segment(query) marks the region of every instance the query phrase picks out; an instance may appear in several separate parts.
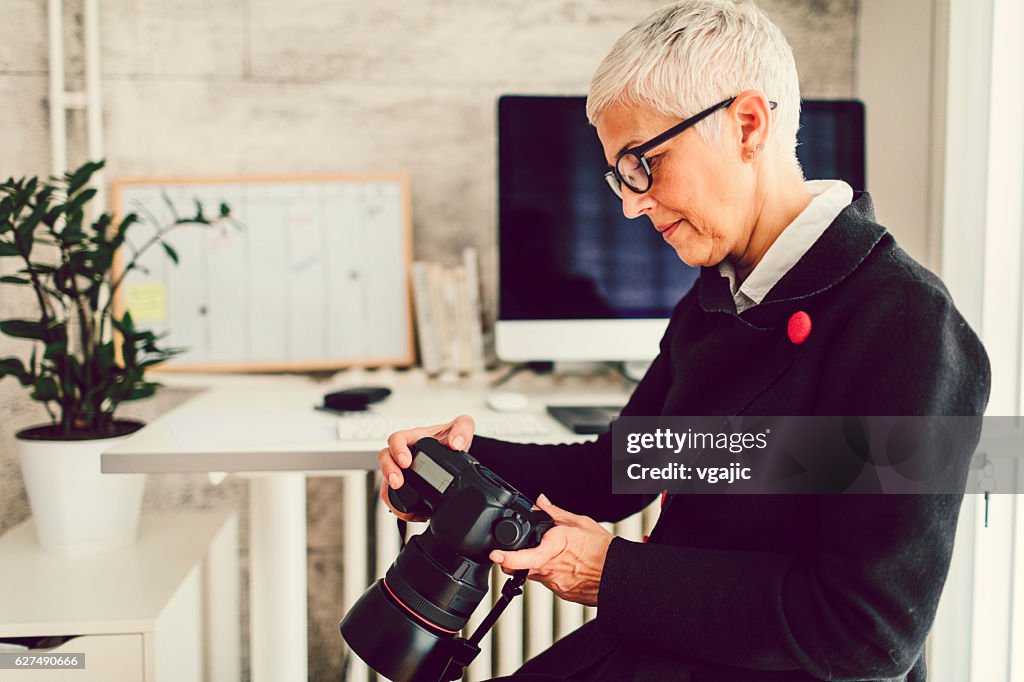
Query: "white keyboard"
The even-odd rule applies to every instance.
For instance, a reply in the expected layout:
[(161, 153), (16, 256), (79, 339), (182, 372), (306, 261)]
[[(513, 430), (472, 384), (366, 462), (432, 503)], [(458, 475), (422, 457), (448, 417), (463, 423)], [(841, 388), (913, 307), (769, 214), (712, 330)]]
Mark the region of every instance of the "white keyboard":
[[(500, 438), (508, 437), (539, 436), (550, 434), (553, 430), (546, 416), (527, 414), (503, 414), (501, 415), (485, 415), (475, 418), (477, 434)], [(385, 440), (392, 432), (424, 425), (420, 423), (412, 423), (392, 418), (366, 414), (353, 413), (337, 418), (337, 433), (339, 440)]]

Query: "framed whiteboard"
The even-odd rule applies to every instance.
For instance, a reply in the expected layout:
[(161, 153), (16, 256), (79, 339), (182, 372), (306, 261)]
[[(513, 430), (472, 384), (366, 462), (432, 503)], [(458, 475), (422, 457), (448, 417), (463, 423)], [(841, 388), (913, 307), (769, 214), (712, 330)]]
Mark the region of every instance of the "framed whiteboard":
[[(157, 226), (172, 222), (175, 211), (181, 218), (196, 215), (196, 199), (202, 203), (206, 217), (218, 216), (221, 202), (228, 204), (237, 225), (182, 225), (168, 231), (164, 239), (177, 252), (178, 266), (158, 243), (144, 251), (137, 263), (143, 267), (129, 271), (116, 295), (114, 306), (119, 315), (129, 309), (137, 326), (168, 335), (161, 340), (162, 347), (186, 347), (189, 351), (152, 369), (156, 371), (317, 371), (352, 366), (411, 365), (415, 361), (409, 276), (411, 256), (411, 222), (408, 180), (402, 175), (371, 176), (312, 176), (265, 178), (165, 179), (118, 180), (113, 183), (113, 208), (120, 218), (134, 211), (143, 221), (127, 231), (136, 250), (155, 234)], [(118, 275), (132, 260), (132, 250), (125, 245), (114, 263)]]

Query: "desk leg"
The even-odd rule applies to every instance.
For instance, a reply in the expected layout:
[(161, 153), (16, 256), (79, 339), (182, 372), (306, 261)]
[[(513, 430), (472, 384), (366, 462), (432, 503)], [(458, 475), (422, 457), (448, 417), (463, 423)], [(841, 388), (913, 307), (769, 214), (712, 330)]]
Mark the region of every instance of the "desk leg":
[(252, 682), (306, 682), (308, 677), (307, 606), (306, 477), (301, 473), (282, 473), (250, 477), (250, 654)]

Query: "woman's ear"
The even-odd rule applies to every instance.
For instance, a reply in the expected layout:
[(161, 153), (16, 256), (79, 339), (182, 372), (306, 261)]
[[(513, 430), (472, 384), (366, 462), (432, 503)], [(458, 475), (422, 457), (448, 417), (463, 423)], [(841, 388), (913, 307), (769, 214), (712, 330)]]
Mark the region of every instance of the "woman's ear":
[(763, 150), (769, 140), (772, 127), (772, 113), (771, 104), (765, 94), (758, 90), (745, 90), (737, 96), (730, 109), (739, 131), (740, 152), (744, 159), (752, 160)]

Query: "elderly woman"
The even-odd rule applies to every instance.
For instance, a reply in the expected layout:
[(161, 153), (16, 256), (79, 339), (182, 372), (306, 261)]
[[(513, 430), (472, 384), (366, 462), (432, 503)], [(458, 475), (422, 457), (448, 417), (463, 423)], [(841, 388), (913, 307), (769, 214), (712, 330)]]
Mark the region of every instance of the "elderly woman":
[[(990, 376), (986, 354), (938, 278), (908, 256), (874, 218), (870, 197), (839, 181), (804, 182), (795, 152), (800, 100), (794, 57), (780, 30), (750, 2), (684, 0), (657, 11), (618, 40), (593, 77), (587, 108), (609, 162), (608, 180), (628, 217), (649, 219), (635, 229), (656, 229), (686, 264), (703, 267), (698, 281), (676, 306), (660, 345), (660, 352), (624, 409), (622, 415), (981, 415), (988, 399)], [(924, 647), (949, 565), (961, 499), (960, 495), (669, 495), (648, 543), (613, 537), (597, 522), (621, 520), (650, 504), (656, 495), (612, 495), (610, 436), (585, 444), (545, 446), (507, 443), (474, 435), (473, 419), (462, 415), (449, 423), (394, 433), (378, 458), (388, 486), (400, 488), (415, 440), (430, 435), (457, 449), (466, 449), (548, 511), (557, 523), (536, 548), (491, 555), (506, 572), (523, 568), (563, 599), (597, 607), (597, 617), (524, 665), (515, 679), (632, 680), (925, 680)], [(965, 471), (972, 443), (954, 449), (958, 464)]]

